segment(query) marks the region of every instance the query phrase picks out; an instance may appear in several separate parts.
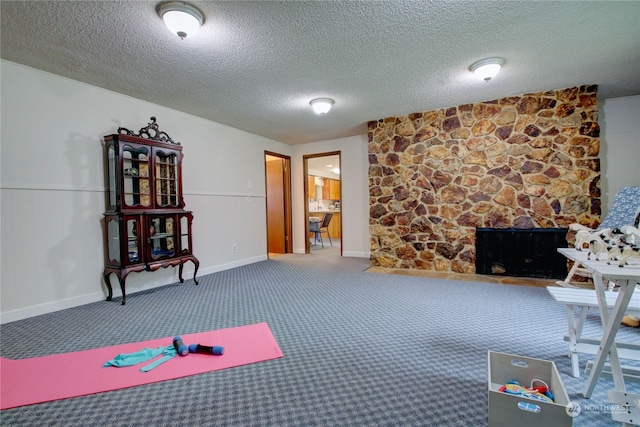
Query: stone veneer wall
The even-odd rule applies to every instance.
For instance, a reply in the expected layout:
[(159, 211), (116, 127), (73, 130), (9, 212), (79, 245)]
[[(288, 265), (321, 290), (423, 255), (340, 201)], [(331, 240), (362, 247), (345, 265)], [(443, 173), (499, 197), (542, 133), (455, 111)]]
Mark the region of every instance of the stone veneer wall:
[(475, 228), (565, 228), (576, 221), (589, 226), (598, 226), (600, 219), (600, 196), (599, 127), (597, 119), (597, 86), (583, 86), (561, 90), (535, 93), (368, 122), (371, 264), (376, 266), (475, 273)]

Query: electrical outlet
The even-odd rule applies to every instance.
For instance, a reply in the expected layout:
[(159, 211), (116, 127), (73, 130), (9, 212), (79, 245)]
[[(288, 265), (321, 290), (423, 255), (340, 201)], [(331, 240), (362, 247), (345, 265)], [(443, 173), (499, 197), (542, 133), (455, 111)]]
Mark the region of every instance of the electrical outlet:
[(233, 253), (237, 252), (237, 248), (236, 244), (233, 244), (232, 247), (232, 251)]

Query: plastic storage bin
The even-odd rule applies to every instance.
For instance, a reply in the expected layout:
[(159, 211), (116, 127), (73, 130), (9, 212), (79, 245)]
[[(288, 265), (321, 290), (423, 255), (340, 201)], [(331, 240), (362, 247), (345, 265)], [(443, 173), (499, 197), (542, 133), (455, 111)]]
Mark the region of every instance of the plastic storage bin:
[[(538, 427), (563, 427), (572, 426), (572, 418), (567, 411), (567, 407), (570, 402), (554, 362), (497, 352), (488, 351), (488, 426), (493, 427), (501, 426)], [(515, 380), (524, 386), (529, 387), (534, 379), (542, 380), (549, 386), (554, 396), (554, 403), (549, 403), (521, 396), (500, 392), (500, 388), (511, 380)]]

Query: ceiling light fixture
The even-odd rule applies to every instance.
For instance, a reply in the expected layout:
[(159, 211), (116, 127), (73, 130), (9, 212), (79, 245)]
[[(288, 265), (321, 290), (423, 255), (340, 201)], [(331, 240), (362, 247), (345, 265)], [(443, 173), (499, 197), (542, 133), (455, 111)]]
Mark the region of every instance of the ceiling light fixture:
[(183, 2), (175, 1), (171, 1), (165, 3), (159, 4), (157, 9), (158, 13), (172, 33), (183, 39), (189, 36), (193, 36), (204, 22), (204, 16), (199, 10), (194, 7)]
[(489, 58), (482, 60), (478, 61), (471, 65), (469, 69), (479, 78), (487, 82), (497, 75), (501, 68), (504, 64), (504, 59), (500, 58)]
[(316, 114), (323, 115), (329, 112), (332, 107), (334, 103), (334, 100), (329, 98), (317, 98), (310, 101), (310, 104)]

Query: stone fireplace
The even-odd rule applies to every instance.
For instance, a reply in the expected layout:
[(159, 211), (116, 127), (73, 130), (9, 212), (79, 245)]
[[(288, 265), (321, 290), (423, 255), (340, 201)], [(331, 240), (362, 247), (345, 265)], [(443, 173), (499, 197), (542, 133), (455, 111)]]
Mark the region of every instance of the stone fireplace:
[(475, 274), (476, 250), (476, 228), (521, 229), (550, 228), (566, 228), (575, 221), (588, 226), (598, 226), (600, 219), (600, 190), (599, 133), (596, 86), (584, 86), (534, 93), (368, 122), (371, 263), (378, 266)]

